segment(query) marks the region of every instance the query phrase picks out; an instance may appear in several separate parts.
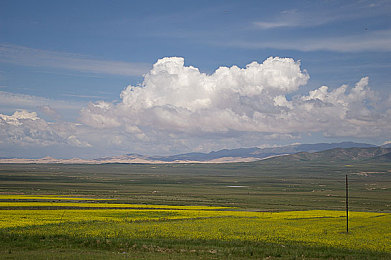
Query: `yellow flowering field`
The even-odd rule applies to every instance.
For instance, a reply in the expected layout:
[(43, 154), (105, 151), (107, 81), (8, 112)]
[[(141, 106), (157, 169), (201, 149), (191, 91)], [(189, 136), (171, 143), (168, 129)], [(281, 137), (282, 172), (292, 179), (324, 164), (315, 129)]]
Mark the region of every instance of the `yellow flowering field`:
[[(337, 248), (360, 250), (370, 250), (380, 252), (391, 252), (391, 213), (350, 212), (350, 231), (346, 235), (345, 228), (345, 212), (322, 210), (274, 212), (258, 212), (238, 210), (234, 208), (190, 206), (139, 205), (115, 203), (93, 203), (83, 202), (79, 203), (67, 202), (9, 202), (0, 202), (0, 207), (8, 208), (0, 210), (0, 229), (10, 234), (18, 234), (44, 236), (63, 236), (81, 239), (161, 239), (210, 241), (208, 240), (231, 241), (266, 242), (282, 244), (291, 242), (300, 243), (311, 246), (323, 246)], [(53, 209), (41, 209), (27, 208), (40, 206), (49, 207), (53, 205)], [(19, 207), (28, 207), (23, 210)]]
[(116, 200), (114, 199), (109, 199), (103, 198), (105, 199), (99, 198), (93, 198), (81, 197), (65, 195), (24, 195), (4, 194), (0, 194), (0, 199), (3, 200), (71, 200), (84, 201), (82, 200), (89, 201), (101, 201)]
[[(193, 210), (216, 210), (227, 209), (227, 207), (184, 206), (160, 205), (136, 204), (114, 203), (105, 203), (101, 201), (107, 201), (109, 200), (114, 201), (117, 199), (102, 199), (88, 198), (84, 197), (80, 198), (64, 196), (46, 195), (39, 196), (19, 195), (4, 195), (0, 194), (0, 208), (25, 207), (33, 208), (36, 207), (51, 207), (94, 208), (128, 208), (151, 209), (170, 209)], [(74, 200), (85, 201), (96, 201), (100, 203), (82, 202), (66, 202)], [(51, 200), (50, 202), (41, 200)], [(37, 201), (30, 201), (32, 200), (39, 200)], [(59, 200), (62, 202), (59, 202), (55, 200)], [(66, 201), (61, 201), (62, 200), (68, 200)]]
[(81, 202), (77, 203), (67, 202), (0, 202), (0, 208), (3, 207), (9, 208), (16, 207), (24, 207), (28, 208), (37, 207), (65, 207), (70, 208), (68, 207), (77, 208), (124, 208), (124, 209), (128, 208), (149, 209), (167, 209), (188, 210), (220, 210), (227, 209), (227, 207), (216, 207), (194, 206), (183, 206), (161, 205), (157, 205), (135, 204), (109, 203), (97, 203)]

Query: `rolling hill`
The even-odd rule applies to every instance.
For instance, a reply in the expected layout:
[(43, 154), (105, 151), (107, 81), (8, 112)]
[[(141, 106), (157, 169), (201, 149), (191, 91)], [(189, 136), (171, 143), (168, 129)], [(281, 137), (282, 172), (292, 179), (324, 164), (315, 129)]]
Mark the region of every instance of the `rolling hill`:
[[(282, 157), (278, 160), (296, 161), (321, 160), (337, 161), (346, 160), (353, 158), (359, 159), (366, 158), (371, 158), (374, 156), (384, 156), (377, 159), (387, 161), (390, 156), (385, 154), (386, 148), (382, 148), (371, 144), (348, 142), (340, 143), (297, 144), (279, 147), (263, 148), (254, 147), (250, 148), (226, 149), (204, 153), (189, 153), (165, 156), (152, 156), (137, 154), (128, 154), (117, 156), (99, 158), (86, 160), (78, 158), (66, 159), (58, 159), (50, 157), (46, 157), (39, 159), (9, 158), (0, 159), (0, 163), (52, 163), (75, 164), (93, 164), (116, 163), (219, 163), (246, 162), (257, 161), (275, 157)], [(287, 157), (283, 155), (292, 155)]]
[(267, 161), (280, 162), (303, 162), (308, 161), (315, 162), (317, 161), (334, 163), (332, 162), (345, 162), (352, 161), (356, 162), (360, 161), (371, 162), (380, 161), (391, 162), (391, 148), (376, 147), (362, 148), (355, 147), (353, 148), (336, 148), (318, 152), (311, 153), (307, 152), (301, 152), (289, 155), (281, 156), (277, 158), (272, 158)]

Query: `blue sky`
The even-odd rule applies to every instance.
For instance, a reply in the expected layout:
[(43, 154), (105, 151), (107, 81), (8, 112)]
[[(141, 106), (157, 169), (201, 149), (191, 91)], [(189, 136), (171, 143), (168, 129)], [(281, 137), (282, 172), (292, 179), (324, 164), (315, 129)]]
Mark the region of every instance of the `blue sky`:
[[(390, 113), (391, 3), (387, 1), (11, 1), (3, 0), (0, 4), (0, 99), (1, 129), (0, 156), (13, 157), (56, 155), (60, 157), (83, 156), (88, 157), (135, 152), (150, 154), (168, 154), (193, 151), (207, 151), (225, 148), (282, 145), (298, 142), (331, 142), (345, 140), (360, 141), (381, 144), (391, 139), (386, 121)], [(269, 74), (261, 67), (255, 72), (264, 77), (260, 82), (239, 83), (230, 89), (221, 86), (222, 82), (214, 78), (204, 79), (202, 75), (212, 75), (220, 67), (231, 67), (235, 65), (243, 69), (254, 60), (261, 65), (270, 57), (289, 58), (293, 60), (273, 61), (271, 67), (293, 82), (293, 77), (304, 75), (308, 77), (284, 90), (275, 91), (274, 78), (264, 81)], [(330, 110), (313, 111), (317, 118), (325, 116), (317, 125), (305, 125), (314, 118), (301, 118), (304, 101), (308, 103), (311, 91), (319, 90), (323, 86), (328, 86), (328, 94), (320, 96), (314, 92), (311, 102), (323, 102), (323, 107), (332, 106), (344, 111), (334, 119)], [(184, 57), (184, 67), (194, 66), (201, 74), (190, 77), (186, 68), (172, 73), (186, 79), (187, 85), (181, 81), (168, 83), (163, 74), (178, 65), (178, 61), (165, 60), (166, 65), (152, 70), (153, 64), (164, 57)], [(366, 76), (368, 82), (354, 100), (350, 90)], [(217, 112), (216, 120), (202, 122), (197, 129), (193, 124), (203, 112), (203, 119)], [(349, 86), (344, 97), (329, 94), (345, 84)], [(129, 84), (142, 90), (137, 97), (124, 91)], [(185, 95), (194, 89), (202, 94), (196, 101)], [(215, 84), (216, 93), (198, 91), (197, 88), (210, 88), (209, 84)], [(272, 121), (274, 112), (281, 124), (279, 129)], [(247, 76), (232, 74), (232, 80), (239, 81)], [(230, 114), (237, 124), (223, 118), (224, 113)], [(181, 96), (175, 94), (181, 85), (185, 90)], [(98, 111), (95, 105), (103, 101), (105, 106)], [(231, 96), (226, 100), (217, 100), (215, 96)], [(169, 97), (188, 100), (183, 104)], [(288, 103), (281, 103), (277, 96), (283, 96)], [(341, 131), (330, 131), (329, 125), (335, 128), (341, 127)], [(105, 143), (99, 139), (103, 136), (112, 141)], [(159, 108), (165, 111), (164, 115), (155, 111)], [(197, 107), (188, 105), (193, 102), (201, 104)], [(228, 75), (224, 86), (230, 86)], [(136, 104), (146, 104), (141, 110)], [(32, 147), (36, 154), (28, 154)], [(356, 112), (364, 106), (366, 111)], [(258, 86), (257, 92), (249, 91)]]

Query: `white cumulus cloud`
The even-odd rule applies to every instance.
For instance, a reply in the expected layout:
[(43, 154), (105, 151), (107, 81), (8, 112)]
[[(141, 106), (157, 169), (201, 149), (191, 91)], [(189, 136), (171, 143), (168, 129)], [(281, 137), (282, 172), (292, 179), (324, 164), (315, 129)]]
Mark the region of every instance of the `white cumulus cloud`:
[(104, 129), (121, 129), (128, 134), (143, 141), (150, 141), (159, 136), (188, 138), (204, 136), (208, 138), (226, 138), (230, 136), (244, 136), (249, 133), (257, 134), (261, 136), (290, 137), (303, 133), (320, 132), (325, 136), (340, 137), (366, 137), (387, 136), (391, 128), (386, 122), (391, 122), (391, 113), (384, 113), (385, 106), (390, 112), (390, 105), (380, 100), (368, 85), (368, 77), (363, 77), (353, 88), (346, 85), (332, 89), (326, 86), (322, 86), (304, 95), (295, 95), (296, 91), (308, 82), (309, 74), (300, 68), (300, 62), (289, 58), (270, 57), (262, 63), (252, 62), (242, 69), (236, 66), (219, 68), (212, 74), (201, 73), (196, 67), (184, 65), (184, 59), (177, 57), (158, 59), (150, 72), (145, 75), (143, 83), (138, 86), (128, 86), (121, 94), (120, 103), (99, 102), (93, 103), (81, 110), (81, 121), (92, 127)]
[(309, 77), (307, 73), (300, 70), (300, 63), (288, 58), (269, 58), (261, 64), (253, 62), (242, 68), (236, 66), (230, 67), (221, 67), (212, 74), (208, 75), (191, 66), (184, 66), (184, 59), (176, 57), (160, 59), (154, 64), (153, 68), (145, 77), (141, 86), (128, 86), (121, 94), (122, 103), (116, 104), (110, 104), (106, 102), (95, 103), (82, 110), (81, 117), (82, 121), (92, 126), (101, 127), (116, 127), (122, 125), (130, 129), (149, 128), (160, 130), (187, 132), (224, 132), (232, 130), (241, 131), (257, 131), (258, 125), (255, 112), (272, 112), (276, 110), (273, 99), (277, 96), (294, 92), (302, 85), (306, 84)]
[[(143, 154), (172, 154), (191, 151), (207, 151), (225, 148), (235, 148), (300, 141), (311, 135), (320, 135), (333, 138), (375, 140), (380, 143), (391, 139), (391, 108), (390, 97), (382, 97), (369, 88), (369, 77), (363, 77), (353, 86), (343, 85), (339, 87), (321, 86), (306, 93), (299, 91), (300, 87), (306, 85), (309, 79), (308, 73), (300, 67), (300, 62), (289, 58), (270, 57), (261, 63), (253, 62), (242, 68), (236, 66), (219, 68), (212, 74), (201, 73), (195, 66), (185, 66), (183, 58), (172, 57), (158, 60), (140, 85), (128, 87), (121, 92), (121, 100), (115, 102), (99, 101), (84, 107), (80, 112), (80, 124), (64, 121), (47, 122), (34, 112), (19, 109), (12, 115), (0, 114), (0, 148), (6, 151), (15, 147), (30, 147), (46, 149), (53, 147), (61, 147), (69, 154), (76, 150), (84, 156), (87, 150), (92, 155), (135, 152)], [(38, 107), (43, 113), (53, 118), (57, 115), (52, 103), (40, 102)], [(21, 98), (28, 101), (28, 97)]]
[(19, 145), (19, 146), (34, 145), (45, 146), (57, 144), (62, 144), (80, 147), (88, 147), (92, 146), (86, 142), (78, 140), (74, 135), (70, 134), (75, 131), (75, 126), (71, 123), (49, 123), (37, 116), (36, 112), (29, 112), (25, 110), (20, 110), (11, 115), (0, 114), (0, 137), (1, 143)]

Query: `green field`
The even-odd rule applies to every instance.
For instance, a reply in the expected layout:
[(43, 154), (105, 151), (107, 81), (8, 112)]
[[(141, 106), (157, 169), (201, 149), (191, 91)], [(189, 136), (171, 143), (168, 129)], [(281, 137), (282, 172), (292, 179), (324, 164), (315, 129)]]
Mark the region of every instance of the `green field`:
[[(277, 161), (262, 161), (254, 163), (222, 164), (178, 164), (156, 165), (141, 164), (73, 165), (0, 165), (0, 257), (4, 259), (100, 258), (161, 259), (235, 259), (258, 258), (309, 259), (313, 258), (382, 259), (391, 259), (391, 163), (326, 163), (318, 162), (284, 163)], [(345, 232), (345, 174), (349, 174), (350, 186), (350, 233)]]

